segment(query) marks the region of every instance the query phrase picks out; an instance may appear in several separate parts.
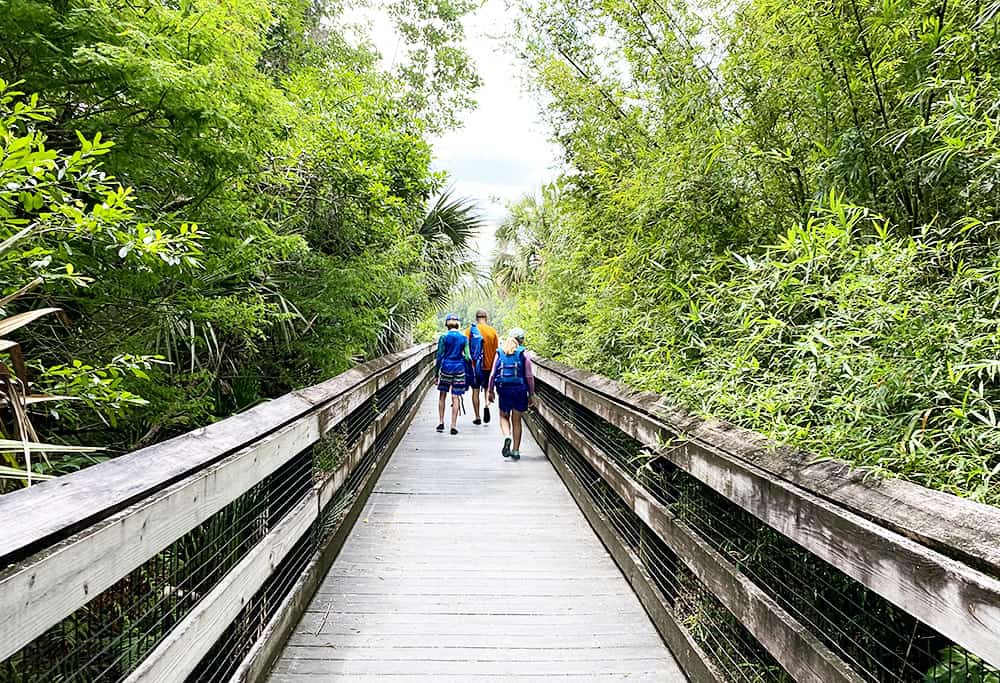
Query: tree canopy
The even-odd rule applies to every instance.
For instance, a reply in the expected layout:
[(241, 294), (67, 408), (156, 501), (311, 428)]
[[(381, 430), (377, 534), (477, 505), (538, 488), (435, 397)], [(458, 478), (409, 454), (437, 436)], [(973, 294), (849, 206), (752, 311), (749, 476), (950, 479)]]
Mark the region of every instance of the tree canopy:
[[(31, 422), (58, 445), (103, 445), (102, 458), (179, 433), (284, 391), (328, 377), (363, 356), (399, 346), (465, 269), (467, 232), (450, 234), (447, 243), (428, 233), (426, 216), (446, 179), (432, 170), (428, 136), (455, 124), (479, 81), (463, 46), (462, 18), (471, 3), (397, 0), (377, 8), (391, 16), (402, 36), (401, 57), (384, 67), (370, 41), (342, 23), (348, 5), (310, 0), (161, 1), (157, 0), (1, 0), (0, 7), (0, 63), (5, 131), (0, 188), (3, 313), (59, 310), (17, 330), (17, 343), (27, 368), (10, 376), (20, 391), (71, 397), (30, 406)], [(95, 455), (79, 453), (31, 463), (39, 475), (80, 467)], [(3, 427), (6, 436), (29, 436), (15, 420)]]
[(669, 0), (544, 0), (519, 3), (519, 32), (514, 41), (564, 156), (560, 191), (527, 198), (513, 208), (493, 275), (518, 298), (520, 316), (541, 351), (657, 391), (692, 409), (737, 422), (817, 453), (993, 504), (1000, 503), (997, 415), (1000, 400), (997, 237), (1000, 170), (996, 132), (1000, 7), (996, 2), (749, 0), (710, 7)]

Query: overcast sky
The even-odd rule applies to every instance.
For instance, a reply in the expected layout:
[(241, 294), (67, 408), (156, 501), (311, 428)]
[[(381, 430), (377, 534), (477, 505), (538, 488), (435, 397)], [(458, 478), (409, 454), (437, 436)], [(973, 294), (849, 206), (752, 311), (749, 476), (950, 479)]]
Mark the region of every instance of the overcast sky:
[[(503, 47), (503, 38), (511, 26), (502, 0), (486, 0), (482, 7), (466, 18), (466, 49), (476, 62), (483, 85), (474, 95), (477, 102), (475, 110), (465, 113), (463, 126), (432, 140), (435, 156), (434, 169), (447, 171), (457, 195), (474, 198), (488, 216), (488, 224), (477, 244), (480, 263), (486, 265), (493, 251), (495, 227), (505, 214), (505, 203), (537, 189), (545, 182), (555, 177), (556, 149), (547, 141), (546, 128), (538, 116), (536, 105), (522, 89), (518, 76), (519, 67)], [(390, 64), (395, 54), (397, 37), (389, 23), (376, 18), (371, 24), (372, 36), (384, 59)]]
[(490, 225), (479, 241), (480, 260), (485, 263), (493, 250), (493, 230), (505, 214), (505, 202), (516, 199), (526, 192), (534, 192), (545, 182), (554, 178), (557, 150), (547, 141), (545, 125), (539, 120), (537, 106), (523, 89), (519, 80), (519, 66), (504, 48), (502, 41), (510, 26), (503, 0), (489, 0), (466, 21), (467, 50), (476, 61), (483, 85), (475, 95), (478, 107), (464, 116), (464, 126), (433, 141), (436, 159), (435, 167), (448, 172), (458, 194), (475, 198), (487, 213)]

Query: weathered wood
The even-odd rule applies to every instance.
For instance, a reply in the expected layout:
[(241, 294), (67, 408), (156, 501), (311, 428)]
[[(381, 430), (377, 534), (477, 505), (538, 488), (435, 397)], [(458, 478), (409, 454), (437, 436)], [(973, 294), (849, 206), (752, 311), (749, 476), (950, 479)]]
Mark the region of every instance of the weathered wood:
[[(301, 502), (198, 604), (127, 680), (131, 682), (146, 681), (183, 681), (191, 672), (242, 609), (247, 597), (256, 593), (325, 507), (330, 498), (343, 484), (378, 435), (412, 396), (414, 389), (425, 384), (428, 372), (427, 367), (392, 403), (384, 407), (384, 412), (366, 429), (345, 460), (324, 482), (317, 484), (307, 498)], [(333, 425), (338, 413), (346, 414), (356, 406), (348, 403), (327, 414), (325, 421), (322, 414), (316, 416), (317, 421)], [(377, 474), (377, 467), (375, 477), (369, 476), (373, 484)], [(389, 373), (394, 380), (398, 373)]]
[(314, 681), (337, 681), (341, 676), (362, 674), (382, 676), (391, 681), (401, 675), (412, 675), (416, 669), (427, 676), (465, 681), (478, 676), (489, 676), (506, 680), (517, 676), (547, 674), (560, 679), (564, 675), (588, 676), (601, 680), (631, 681), (633, 676), (660, 675), (659, 681), (671, 681), (664, 673), (662, 660), (649, 658), (626, 660), (617, 660), (610, 654), (608, 659), (593, 661), (568, 660), (548, 661), (527, 661), (514, 659), (509, 653), (502, 659), (487, 659), (473, 660), (469, 657), (447, 661), (436, 660), (429, 652), (423, 660), (403, 661), (390, 659), (372, 660), (356, 657), (338, 658), (332, 654), (324, 659), (303, 659), (281, 658), (275, 668), (275, 675), (296, 674), (307, 675)]
[(721, 420), (703, 419), (679, 407), (666, 404), (664, 398), (657, 394), (633, 390), (611, 379), (536, 356), (533, 361), (539, 368), (538, 376), (562, 394), (568, 382), (640, 413), (654, 421), (649, 427), (665, 438), (677, 437), (700, 440), (748, 462), (775, 476), (803, 487), (881, 525), (953, 558), (965, 561), (995, 576), (1000, 576), (1000, 509), (895, 478), (877, 479), (843, 461), (817, 459), (814, 454), (777, 443), (760, 434)]
[(397, 374), (426, 358), (433, 350), (429, 344), (423, 344), (360, 365), (316, 386), (294, 392), (203, 428), (57, 479), (0, 497), (0, 519), (4, 520), (4, 532), (0, 538), (0, 567), (17, 561), (128, 506), (153, 492), (217, 461), (295, 420), (315, 411), (321, 411), (325, 422), (329, 423), (334, 402), (341, 398), (339, 406), (345, 406), (344, 397), (363, 384), (376, 385), (379, 376), (391, 371)]
[(0, 578), (0, 660), (10, 656), (54, 624), (91, 600), (189, 531), (195, 528), (315, 441), (319, 434), (318, 420), (313, 416), (284, 427), (269, 437), (177, 483), (9, 569)]
[[(1000, 580), (921, 544), (800, 485), (768, 472), (706, 439), (693, 422), (683, 430), (665, 426), (661, 418), (627, 404), (623, 395), (610, 396), (609, 380), (586, 374), (601, 387), (601, 391), (580, 384), (581, 374), (542, 360), (536, 374), (542, 382), (558, 376), (566, 395), (645, 444), (659, 449), (664, 457), (811, 552), (994, 665), (1000, 665), (1000, 649), (997, 635), (1000, 631)], [(665, 433), (671, 436), (683, 435), (683, 440), (667, 449), (660, 448)]]
[(600, 474), (602, 478), (647, 526), (674, 551), (678, 557), (795, 680), (804, 683), (863, 683), (863, 679), (803, 625), (723, 556), (710, 546), (650, 494), (646, 489), (542, 402), (538, 407), (540, 415), (558, 430), (562, 436)]
[(318, 516), (317, 493), (315, 488), (301, 501), (217, 584), (198, 603), (170, 632), (133, 673), (126, 678), (126, 683), (168, 683), (185, 681), (239, 614), (248, 600), (259, 590), (305, 533), (309, 533), (312, 523)]
[[(459, 681), (463, 683), (497, 683), (498, 679), (506, 682), (523, 683), (553, 683), (553, 677), (531, 673), (506, 671), (501, 674), (474, 676), (462, 675), (458, 677), (439, 674), (429, 675), (402, 673), (394, 673), (389, 680), (384, 674), (338, 673), (335, 680), (339, 683), (386, 683), (387, 679), (394, 683), (440, 683), (447, 680)], [(308, 673), (275, 673), (270, 680), (274, 683), (304, 683), (317, 680), (315, 675)], [(630, 674), (627, 678), (628, 683), (663, 683), (662, 675), (657, 672), (642, 674)], [(594, 683), (595, 678), (592, 674), (570, 675), (560, 674), (557, 683)], [(599, 680), (616, 680), (603, 675)]]
[[(639, 604), (618, 574), (619, 591), (607, 588), (616, 575), (610, 558), (603, 552), (550, 467), (526, 434), (521, 462), (504, 461), (499, 452), (500, 439), (496, 426), (474, 427), (464, 418), (459, 436), (435, 433), (437, 396), (432, 392), (387, 466), (331, 570), (303, 616), (290, 645), (277, 662), (271, 680), (328, 680), (335, 675), (448, 677), (472, 681), (489, 674), (505, 680), (547, 672), (560, 675), (605, 673), (610, 680), (655, 680), (665, 683), (685, 680)], [(563, 578), (604, 577), (599, 584), (585, 583), (576, 591), (565, 589)], [(295, 643), (314, 634), (343, 634), (347, 641)], [(528, 653), (507, 644), (507, 638), (525, 640), (530, 634), (537, 646)], [(560, 505), (562, 512), (552, 518), (565, 537), (561, 539), (551, 532), (549, 511)], [(482, 652), (472, 641), (492, 635), (492, 652)], [(394, 577), (405, 583), (379, 591), (373, 583)], [(446, 654), (436, 640), (437, 634), (447, 635), (453, 647)], [(617, 648), (616, 634), (627, 634), (628, 648)], [(574, 646), (577, 634), (590, 638), (587, 648)], [(383, 634), (377, 650), (369, 644), (368, 635)], [(481, 538), (496, 536), (496, 548)], [(576, 552), (565, 552), (573, 538)]]
[(714, 666), (708, 656), (687, 631), (674, 618), (667, 606), (667, 602), (638, 557), (623, 543), (607, 519), (591, 502), (589, 496), (557, 453), (552, 453), (543, 431), (539, 429), (536, 423), (537, 418), (533, 416), (528, 419), (528, 426), (579, 507), (615, 561), (636, 594), (653, 623), (688, 678), (696, 683), (720, 683), (727, 680)]
[(373, 446), (378, 437), (406, 404), (419, 400), (416, 392), (428, 384), (432, 368), (428, 362), (421, 372), (409, 386), (389, 405), (384, 407), (384, 412), (377, 418), (361, 433), (341, 464), (329, 475), (325, 477), (320, 488), (320, 508), (324, 508), (351, 474), (364, 454)]
[[(331, 537), (314, 555), (256, 642), (230, 678), (230, 683), (250, 683), (264, 679), (271, 666), (299, 622), (313, 596), (322, 583), (352, 529), (380, 475), (420, 406), (420, 397), (430, 383), (431, 368), (427, 367), (396, 402), (395, 410), (389, 409), (386, 414), (394, 415), (406, 406), (406, 416), (399, 431), (391, 440), (384, 455), (369, 474)], [(329, 490), (328, 481), (320, 484), (320, 496), (317, 502), (321, 515), (328, 501), (324, 502), (324, 493)]]
[[(462, 683), (497, 683), (498, 679), (506, 682), (523, 683), (554, 683), (551, 676), (528, 673), (507, 671), (498, 675), (484, 674), (480, 676), (472, 676), (464, 675), (447, 677), (440, 674), (428, 675), (401, 673), (394, 673), (389, 680), (393, 683), (440, 683), (446, 680), (460, 681)], [(386, 683), (387, 679), (384, 674), (340, 673), (334, 679), (339, 683)], [(316, 676), (309, 673), (275, 673), (270, 680), (274, 683), (303, 683), (316, 680)], [(663, 683), (662, 675), (658, 672), (643, 674), (630, 674), (627, 678), (628, 683)], [(592, 674), (570, 675), (560, 674), (557, 683), (594, 683), (595, 678)], [(602, 676), (599, 680), (609, 680), (609, 676)]]

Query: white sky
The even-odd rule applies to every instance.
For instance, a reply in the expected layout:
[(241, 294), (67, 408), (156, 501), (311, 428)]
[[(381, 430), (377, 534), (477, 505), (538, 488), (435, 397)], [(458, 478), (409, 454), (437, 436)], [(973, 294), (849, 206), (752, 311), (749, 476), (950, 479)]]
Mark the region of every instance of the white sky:
[[(487, 265), (495, 245), (494, 230), (506, 213), (505, 204), (529, 192), (535, 192), (542, 184), (556, 177), (557, 150), (547, 139), (545, 125), (541, 122), (536, 105), (522, 88), (518, 76), (521, 67), (504, 48), (503, 40), (512, 25), (502, 0), (485, 0), (482, 6), (466, 18), (466, 50), (476, 63), (483, 86), (473, 94), (478, 107), (464, 114), (462, 127), (431, 140), (435, 156), (434, 169), (447, 171), (456, 195), (473, 198), (487, 215), (488, 223), (476, 244), (480, 265)], [(371, 37), (388, 65), (395, 57), (397, 37), (389, 22), (371, 16)]]
[(458, 194), (475, 198), (488, 216), (489, 225), (477, 244), (481, 264), (489, 260), (494, 246), (493, 232), (506, 213), (505, 204), (528, 192), (534, 192), (544, 183), (555, 178), (558, 151), (547, 139), (545, 126), (540, 119), (537, 106), (522, 88), (518, 75), (521, 67), (503, 46), (504, 35), (512, 26), (502, 0), (486, 0), (483, 6), (465, 20), (467, 50), (476, 62), (483, 85), (475, 95), (477, 109), (465, 114), (463, 127), (432, 141), (436, 157), (435, 168), (448, 172)]

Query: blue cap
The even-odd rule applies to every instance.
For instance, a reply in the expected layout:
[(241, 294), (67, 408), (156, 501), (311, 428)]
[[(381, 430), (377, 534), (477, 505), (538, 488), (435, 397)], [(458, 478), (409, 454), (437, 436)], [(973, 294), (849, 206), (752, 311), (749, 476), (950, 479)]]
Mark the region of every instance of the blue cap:
[(454, 320), (458, 321), (460, 320), (459, 316), (455, 313), (450, 313), (446, 315), (445, 319), (446, 323), (448, 321)]

